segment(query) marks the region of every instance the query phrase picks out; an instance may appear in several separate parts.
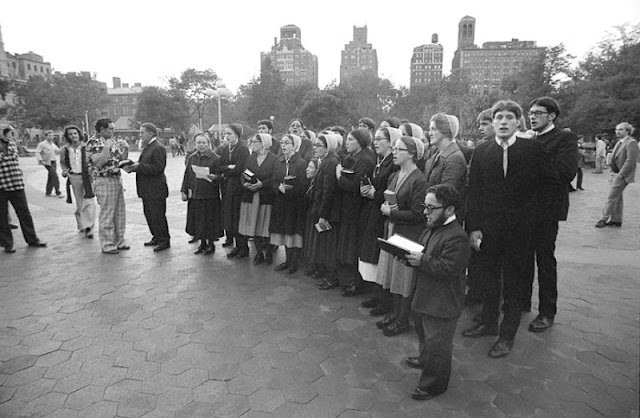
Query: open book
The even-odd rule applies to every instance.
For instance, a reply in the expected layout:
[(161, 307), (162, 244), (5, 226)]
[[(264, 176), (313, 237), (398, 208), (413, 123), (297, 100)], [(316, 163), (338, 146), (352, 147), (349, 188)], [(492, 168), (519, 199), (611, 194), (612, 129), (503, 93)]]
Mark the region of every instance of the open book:
[(411, 252), (423, 252), (424, 247), (418, 243), (410, 240), (402, 235), (395, 234), (387, 239), (377, 238), (377, 243), (380, 248), (385, 251), (388, 252), (397, 257), (402, 258)]
[(388, 189), (386, 190), (383, 192), (385, 200), (390, 206), (398, 205), (397, 197), (395, 192)]
[(124, 159), (126, 160), (122, 160), (118, 163), (118, 167), (120, 168), (124, 168), (133, 164), (135, 162), (129, 159)]

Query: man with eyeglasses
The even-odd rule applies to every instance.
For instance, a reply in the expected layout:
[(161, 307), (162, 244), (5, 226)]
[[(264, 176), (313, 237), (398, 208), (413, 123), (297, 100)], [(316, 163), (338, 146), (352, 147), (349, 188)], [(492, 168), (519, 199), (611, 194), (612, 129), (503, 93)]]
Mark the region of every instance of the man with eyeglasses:
[[(470, 338), (500, 335), (487, 354), (493, 358), (500, 358), (508, 355), (512, 349), (521, 318), (521, 306), (524, 275), (536, 213), (539, 204), (538, 197), (543, 190), (557, 187), (557, 175), (539, 142), (516, 136), (523, 111), (518, 104), (508, 99), (496, 103), (492, 108), (493, 124), (496, 135), (494, 139), (478, 146), (472, 159), (469, 178), (469, 203), (466, 221), (472, 248), (480, 253), (485, 274), (483, 289), (483, 303), (480, 323), (464, 331), (463, 336)], [(501, 293), (504, 316), (499, 327)]]
[(418, 385), (411, 394), (412, 398), (419, 400), (428, 400), (447, 391), (451, 371), (453, 339), (458, 320), (463, 310), (465, 270), (470, 253), (470, 248), (467, 235), (456, 220), (456, 206), (460, 196), (452, 185), (440, 184), (431, 187), (427, 190), (423, 206), (423, 213), (426, 219), (426, 228), (418, 240), (424, 247), (423, 252), (411, 252), (406, 256), (407, 264), (416, 268), (416, 285), (411, 307), (414, 313), (415, 327), (419, 342), (419, 356), (409, 357), (405, 360), (408, 366), (422, 370)]
[(559, 226), (558, 221), (566, 221), (568, 213), (570, 184), (577, 171), (577, 159), (578, 153), (577, 136), (568, 130), (556, 127), (554, 123), (560, 113), (560, 108), (556, 100), (550, 97), (538, 97), (530, 103), (529, 115), (532, 129), (535, 133), (534, 140), (542, 145), (560, 182), (555, 188), (546, 189), (539, 199), (539, 209), (536, 214), (536, 224), (533, 230), (532, 243), (528, 259), (523, 292), (522, 310), (527, 312), (531, 310), (531, 300), (535, 266), (537, 263), (538, 271), (539, 299), (538, 316), (529, 324), (529, 332), (542, 332), (553, 326), (554, 320), (557, 310), (557, 262), (555, 256), (555, 244)]

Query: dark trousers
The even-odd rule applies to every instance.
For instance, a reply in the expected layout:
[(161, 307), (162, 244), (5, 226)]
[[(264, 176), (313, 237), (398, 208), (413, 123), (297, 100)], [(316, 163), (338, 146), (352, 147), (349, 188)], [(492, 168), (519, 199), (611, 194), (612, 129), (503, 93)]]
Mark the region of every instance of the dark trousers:
[(46, 187), (46, 193), (47, 195), (51, 194), (54, 189), (57, 195), (60, 194), (60, 187), (59, 178), (57, 172), (57, 168), (56, 161), (51, 161), (50, 164), (45, 166), (48, 172), (47, 182)]
[(415, 327), (419, 342), (419, 356), (421, 361), (424, 365), (420, 378), (418, 386), (422, 389), (434, 394), (440, 394), (447, 390), (451, 372), (453, 343), (454, 336), (458, 318), (439, 318), (415, 312), (414, 315)]
[(467, 284), (468, 289), (466, 297), (471, 301), (480, 303), (482, 300), (482, 291), (485, 280), (484, 267), (482, 263), (482, 257), (481, 253), (472, 250), (468, 265)]
[(537, 224), (532, 233), (531, 246), (526, 264), (526, 270), (524, 282), (522, 305), (523, 308), (530, 308), (531, 304), (532, 290), (536, 263), (537, 264), (539, 292), (539, 314), (549, 317), (554, 318), (557, 311), (557, 262), (555, 256), (555, 246), (558, 230), (558, 221), (546, 220)]
[(576, 184), (576, 188), (578, 189), (582, 189), (583, 173), (583, 169), (580, 167), (577, 168), (576, 179), (577, 177)]
[(523, 226), (515, 229), (501, 228), (484, 235), (482, 252), (485, 280), (483, 291), (482, 323), (492, 326), (498, 323), (500, 311), (501, 292), (503, 303), (502, 307), (504, 315), (500, 328), (500, 337), (509, 340), (514, 340), (520, 323), (522, 296), (525, 268), (530, 245), (531, 233), (529, 228)]
[(14, 244), (13, 236), (8, 221), (8, 203), (11, 203), (17, 215), (25, 241), (29, 244), (34, 244), (39, 241), (34, 228), (33, 220), (28, 207), (25, 190), (7, 191), (0, 189), (0, 246), (7, 248), (12, 248)]
[(160, 199), (142, 199), (144, 214), (151, 233), (154, 239), (160, 244), (168, 244), (170, 240), (169, 230), (166, 218), (166, 198)]

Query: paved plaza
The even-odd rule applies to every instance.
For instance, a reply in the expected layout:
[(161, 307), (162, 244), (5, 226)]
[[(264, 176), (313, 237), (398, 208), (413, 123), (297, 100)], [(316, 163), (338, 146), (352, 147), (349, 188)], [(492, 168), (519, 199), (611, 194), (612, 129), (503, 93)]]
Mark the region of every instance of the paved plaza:
[(302, 272), (289, 276), (274, 272), (272, 267), (254, 266), (247, 260), (227, 260), (219, 243), (214, 256), (192, 255), (195, 249), (184, 232), (186, 204), (180, 200), (179, 188), (184, 168), (183, 159), (167, 157), (170, 194), (167, 206), (173, 248), (157, 254), (141, 245), (150, 238), (132, 175), (124, 174), (127, 215), (127, 240), (132, 249), (114, 256), (101, 254), (98, 239), (88, 240), (75, 231), (74, 206), (44, 195), (46, 172), (32, 157), (20, 160), (27, 183), (27, 192), (38, 235), (50, 245), (45, 249), (28, 248), (19, 231), (15, 231), (16, 254), (0, 253), (0, 417), (376, 417), (638, 417), (640, 278), (640, 183), (629, 186), (625, 194), (625, 216), (622, 228), (594, 228), (606, 197), (608, 173), (596, 175), (585, 169), (584, 191), (572, 193), (569, 221), (561, 224), (558, 241), (559, 281), (559, 310), (554, 327), (542, 335), (527, 332), (527, 324), (535, 317), (536, 295), (533, 312), (524, 315), (512, 354), (496, 361), (486, 355), (495, 338), (466, 339), (460, 336), (478, 310), (467, 310), (460, 320), (454, 343), (453, 372), (448, 392), (424, 403), (408, 397), (418, 380), (419, 372), (404, 365), (405, 356), (417, 354), (417, 339), (414, 332), (391, 338), (383, 336), (366, 310), (358, 306), (364, 297), (342, 298), (338, 290), (320, 291)]

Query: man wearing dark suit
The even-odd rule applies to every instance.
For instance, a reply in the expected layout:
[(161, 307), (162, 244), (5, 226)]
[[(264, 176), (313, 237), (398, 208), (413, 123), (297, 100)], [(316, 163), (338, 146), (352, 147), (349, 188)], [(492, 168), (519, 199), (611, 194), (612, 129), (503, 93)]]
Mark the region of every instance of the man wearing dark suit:
[(151, 123), (142, 123), (140, 131), (142, 151), (138, 162), (124, 169), (129, 172), (136, 171), (136, 184), (138, 196), (142, 199), (144, 213), (152, 236), (151, 240), (143, 244), (147, 246), (154, 246), (154, 251), (158, 252), (170, 248), (170, 238), (166, 215), (166, 199), (168, 195), (168, 188), (164, 172), (166, 165), (166, 149), (157, 141), (157, 127)]
[(419, 241), (424, 247), (423, 252), (414, 252), (407, 255), (407, 263), (416, 268), (416, 286), (411, 306), (414, 312), (415, 328), (418, 336), (420, 353), (418, 357), (409, 357), (405, 360), (410, 367), (423, 369), (418, 385), (411, 394), (414, 399), (426, 400), (444, 393), (447, 389), (451, 371), (453, 339), (458, 319), (462, 312), (464, 304), (464, 285), (465, 271), (470, 254), (470, 249), (467, 235), (455, 218), (456, 205), (459, 201), (459, 195), (452, 185), (440, 184), (427, 189), (424, 203), (424, 212), (427, 229), (421, 234)]
[[(525, 265), (529, 249), (532, 230), (540, 193), (548, 187), (556, 187), (557, 180), (543, 149), (538, 142), (516, 137), (522, 110), (516, 102), (506, 100), (497, 102), (492, 108), (493, 122), (496, 135), (495, 140), (486, 142), (476, 148), (471, 164), (469, 182), (469, 206), (466, 220), (472, 247), (481, 254), (486, 275), (483, 292), (483, 305), (480, 323), (463, 332), (463, 336), (472, 338), (500, 334), (488, 354), (493, 358), (505, 357), (511, 351), (520, 321), (521, 303)], [(498, 330), (501, 288), (502, 288), (504, 317)]]
[(616, 126), (615, 132), (618, 140), (613, 150), (610, 165), (612, 174), (611, 177), (611, 187), (607, 201), (603, 213), (603, 217), (599, 220), (595, 226), (599, 228), (606, 226), (622, 227), (623, 203), (623, 192), (627, 185), (635, 181), (636, 166), (639, 153), (638, 143), (632, 136), (634, 129), (628, 122), (622, 122)]
[(538, 316), (529, 324), (529, 332), (543, 332), (553, 325), (557, 309), (557, 262), (555, 256), (555, 244), (559, 227), (558, 222), (567, 220), (569, 205), (569, 193), (570, 183), (576, 174), (578, 153), (577, 136), (570, 131), (557, 128), (553, 123), (560, 114), (559, 104), (552, 97), (541, 97), (533, 100), (530, 104), (529, 115), (532, 129), (535, 133), (534, 140), (542, 145), (559, 180), (557, 188), (547, 188), (541, 196), (532, 238), (532, 243), (527, 262), (522, 304), (522, 311), (530, 311), (535, 266), (537, 262), (538, 272), (539, 297)]

